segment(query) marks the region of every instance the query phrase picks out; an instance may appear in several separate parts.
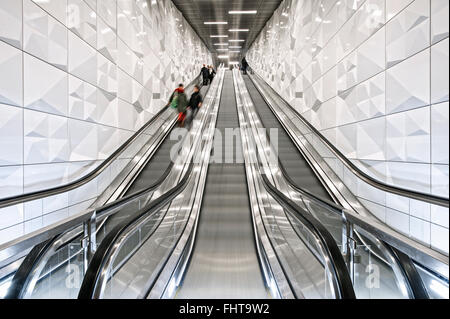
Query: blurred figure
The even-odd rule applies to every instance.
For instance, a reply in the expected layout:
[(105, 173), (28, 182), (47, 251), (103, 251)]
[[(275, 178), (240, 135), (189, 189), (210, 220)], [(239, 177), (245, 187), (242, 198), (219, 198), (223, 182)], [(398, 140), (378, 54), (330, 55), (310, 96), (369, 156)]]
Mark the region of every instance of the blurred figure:
[(201, 108), (203, 102), (203, 98), (200, 92), (200, 88), (197, 84), (194, 88), (194, 89), (193, 93), (188, 104), (188, 106), (186, 118), (186, 124), (190, 127), (197, 114), (199, 109)]
[(212, 67), (214, 66), (209, 66), (209, 82), (212, 83), (216, 74), (216, 72), (214, 68)]
[(242, 61), (242, 66), (243, 74), (246, 75), (247, 75), (247, 70), (249, 66), (249, 65), (245, 57), (244, 57)]
[(201, 74), (203, 78), (203, 85), (206, 86), (208, 85), (209, 79), (209, 70), (206, 66), (206, 64), (204, 64), (202, 69), (201, 70)]
[(169, 102), (170, 106), (178, 111), (178, 123), (179, 127), (183, 127), (185, 122), (187, 105), (188, 104), (187, 97), (184, 90), (184, 85), (180, 84), (178, 88), (174, 91), (170, 98)]

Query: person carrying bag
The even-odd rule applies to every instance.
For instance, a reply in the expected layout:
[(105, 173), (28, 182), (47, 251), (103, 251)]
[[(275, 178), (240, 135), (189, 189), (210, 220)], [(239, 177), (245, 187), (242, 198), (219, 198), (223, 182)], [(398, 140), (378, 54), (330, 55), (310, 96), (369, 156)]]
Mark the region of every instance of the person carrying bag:
[(179, 127), (183, 127), (186, 116), (187, 105), (188, 105), (187, 97), (184, 90), (184, 85), (180, 84), (178, 88), (174, 91), (169, 101), (169, 105), (174, 109), (178, 110), (178, 118), (177, 120)]

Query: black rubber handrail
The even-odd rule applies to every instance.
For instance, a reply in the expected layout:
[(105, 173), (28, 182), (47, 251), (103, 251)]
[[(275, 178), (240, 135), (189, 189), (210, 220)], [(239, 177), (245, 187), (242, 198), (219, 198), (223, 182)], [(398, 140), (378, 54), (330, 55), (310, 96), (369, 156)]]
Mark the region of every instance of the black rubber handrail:
[[(414, 298), (425, 299), (429, 296), (421, 278), (413, 261), (410, 257), (382, 240), (381, 241), (392, 254), (401, 270), (409, 286), (408, 287)], [(290, 178), (280, 160), (278, 158), (278, 165), (283, 176), (288, 183), (290, 187), (307, 197), (314, 202), (331, 210), (338, 214), (344, 213), (345, 209), (341, 206), (335, 203), (314, 194), (299, 186)], [(266, 99), (262, 94), (255, 84), (255, 87), (261, 95), (266, 103), (267, 105), (268, 103)], [(263, 121), (257, 109), (255, 111), (261, 121)], [(266, 131), (266, 136), (270, 142), (270, 136)], [(364, 228), (357, 223), (353, 223), (357, 226)], [(273, 114), (274, 111), (269, 107)], [(253, 78), (252, 81), (254, 83)]]
[[(287, 172), (278, 155), (278, 166), (283, 176), (294, 189), (314, 199), (321, 204), (325, 204), (329, 207), (341, 212), (345, 209), (337, 204), (327, 199), (312, 193), (306, 189), (299, 186), (293, 181)], [(268, 107), (270, 112), (274, 115), (278, 123), (279, 121), (274, 111), (269, 106), (268, 102), (261, 93), (258, 89), (256, 85), (253, 85), (265, 102), (267, 107)], [(266, 126), (261, 115), (259, 110), (254, 106), (254, 111), (262, 124)], [(270, 134), (266, 129), (266, 136), (267, 140), (270, 144), (272, 143)], [(252, 96), (249, 93), (249, 98), (251, 99), (253, 104), (255, 105), (255, 103)], [(280, 125), (281, 129), (289, 136), (289, 135), (281, 124)], [(258, 153), (258, 158), (260, 162), (260, 157)], [(303, 158), (304, 156), (298, 151)]]
[[(418, 273), (411, 258), (407, 255), (398, 250), (387, 243), (382, 241), (385, 246), (389, 249), (396, 260), (404, 275), (408, 283), (411, 292), (416, 299), (427, 299), (429, 296), (422, 279)], [(309, 191), (297, 185), (288, 175), (284, 166), (278, 157), (278, 166), (282, 175), (287, 182), (289, 186), (295, 190), (321, 206), (324, 206), (338, 214), (344, 213), (345, 209), (341, 206)], [(259, 90), (255, 84), (254, 86), (267, 104), (269, 103), (267, 101)], [(260, 120), (262, 123), (262, 118), (256, 108), (254, 109)], [(270, 136), (267, 131), (266, 133), (269, 143), (270, 141)], [(272, 113), (274, 111), (267, 105)], [(267, 176), (264, 176), (268, 182)]]
[[(401, 270), (409, 286), (411, 292), (415, 299), (428, 299), (429, 296), (422, 279), (417, 270), (412, 259), (407, 255), (382, 240), (380, 240), (392, 254)], [(345, 213), (345, 208), (320, 197), (297, 185), (292, 181), (286, 173), (285, 169), (281, 163), (279, 163), (279, 168), (290, 187), (307, 197), (315, 203), (326, 207), (337, 214)], [(357, 223), (353, 223), (357, 226), (364, 228)]]
[[(55, 241), (60, 238), (61, 234), (35, 246), (27, 255), (23, 262), (20, 266), (18, 270), (14, 275), (11, 286), (9, 290), (6, 298), (11, 299), (18, 299), (23, 296), (24, 290), (27, 286), (30, 279), (29, 277), (34, 269), (36, 264), (41, 261), (41, 260), (49, 248), (50, 249)], [(160, 178), (150, 186), (144, 189), (103, 206), (98, 210), (96, 211), (97, 215), (101, 215), (102, 213), (120, 206), (141, 196), (142, 195), (155, 189), (161, 185), (169, 174), (173, 167), (173, 162), (171, 162), (168, 167)], [(76, 234), (71, 238), (67, 239), (65, 243), (57, 248), (60, 249), (80, 236), (80, 234)], [(152, 120), (142, 129), (146, 129)], [(195, 79), (190, 85), (195, 82), (198, 78)], [(162, 113), (165, 110), (161, 110)]]
[[(352, 162), (339, 150), (319, 131), (308, 121), (289, 103), (281, 96), (263, 79), (257, 74), (254, 75), (267, 86), (293, 113), (318, 137), (335, 155), (337, 157), (356, 175), (362, 180), (370, 185), (383, 191), (425, 202), (448, 208), (449, 206), (449, 198), (424, 193), (395, 186), (379, 181), (365, 173)], [(255, 87), (260, 93), (264, 100), (269, 104), (265, 96), (261, 92), (261, 91), (256, 84)], [(250, 76), (249, 76), (252, 82), (256, 81)]]
[(34, 269), (35, 261), (38, 256), (41, 256), (43, 252), (47, 251), (47, 249), (52, 245), (54, 238), (46, 241), (35, 246), (31, 252), (27, 255), (16, 273), (15, 274), (11, 282), (10, 288), (8, 290), (5, 299), (19, 299), (23, 297), (24, 290), (28, 285), (30, 277), (29, 275), (31, 270)]
[(290, 199), (288, 198), (271, 183), (266, 175), (262, 173), (263, 184), (266, 189), (277, 201), (283, 208), (288, 209), (296, 213), (296, 215), (308, 229), (316, 235), (322, 243), (326, 251), (325, 252), (331, 260), (332, 268), (330, 271), (332, 271), (339, 290), (339, 297), (343, 299), (356, 299), (356, 295), (354, 291), (353, 285), (347, 266), (339, 248), (334, 239), (327, 229), (314, 217), (310, 214), (305, 212), (303, 209)]
[[(6, 198), (0, 199), (0, 208), (35, 200), (67, 192), (84, 185), (98, 176), (130, 145), (152, 124), (171, 106), (166, 105), (141, 128), (124, 143), (96, 168), (84, 176), (74, 181), (64, 185), (19, 195)], [(198, 81), (200, 77), (196, 77), (187, 87), (191, 86)]]
[(193, 169), (194, 163), (191, 162), (188, 170), (183, 178), (178, 185), (171, 189), (142, 209), (134, 215), (128, 218), (111, 230), (103, 240), (96, 251), (90, 263), (83, 280), (78, 296), (79, 299), (93, 299), (98, 279), (102, 272), (108, 257), (115, 243), (128, 228), (143, 217), (154, 213), (161, 209), (182, 192), (186, 187), (191, 176)]
[[(7, 294), (6, 299), (19, 299), (23, 297), (24, 291), (27, 287), (30, 280), (30, 276), (35, 268), (36, 264), (40, 262), (43, 257), (52, 246), (54, 242), (60, 238), (62, 234), (37, 245), (32, 249), (20, 266), (18, 270), (14, 275), (12, 282)], [(133, 201), (135, 199), (146, 193), (154, 190), (162, 184), (174, 166), (172, 161), (169, 166), (160, 178), (150, 186), (142, 190), (122, 198), (104, 206), (95, 212), (100, 215), (107, 211), (123, 205), (127, 202)], [(57, 248), (60, 249), (80, 236), (82, 234), (78, 233), (71, 238), (67, 239), (65, 243)]]
[(409, 288), (412, 294), (415, 299), (430, 299), (428, 291), (423, 282), (422, 278), (418, 272), (416, 267), (410, 257), (399, 250), (391, 246), (387, 245), (388, 249), (390, 249), (393, 255), (400, 267), (409, 285)]
[[(347, 266), (341, 252), (330, 232), (313, 216), (287, 197), (272, 184), (265, 173), (261, 172), (264, 187), (276, 200), (283, 208), (293, 211), (301, 220), (303, 225), (304, 225), (313, 233), (317, 236), (322, 243), (326, 251), (325, 252), (330, 259), (332, 264), (332, 271), (338, 287), (339, 298), (346, 299), (356, 299), (356, 295), (353, 287), (353, 283), (349, 274)], [(262, 165), (261, 158), (259, 152), (256, 151), (257, 161), (260, 168)], [(263, 125), (262, 118), (255, 107), (254, 110)], [(268, 139), (269, 143), (271, 143), (270, 136), (266, 130), (266, 135)], [(279, 157), (278, 159), (279, 167), (282, 167)], [(247, 112), (243, 112), (247, 117), (249, 116)], [(254, 104), (252, 96), (250, 98)]]

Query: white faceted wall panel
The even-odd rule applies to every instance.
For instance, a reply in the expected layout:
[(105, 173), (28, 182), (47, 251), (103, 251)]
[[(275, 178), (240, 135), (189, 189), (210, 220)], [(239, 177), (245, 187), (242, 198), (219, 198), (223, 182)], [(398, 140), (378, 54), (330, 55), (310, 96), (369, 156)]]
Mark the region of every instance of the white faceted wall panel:
[(0, 169), (0, 176), (2, 183), (0, 186), (0, 195), (2, 198), (11, 197), (17, 195), (23, 194), (23, 166), (2, 166)]
[(0, 3), (0, 39), (18, 48), (21, 48), (22, 42), (22, 1), (14, 0), (2, 0)]
[(0, 41), (0, 74), (2, 75), (0, 78), (0, 103), (21, 106), (23, 105), (23, 52), (5, 43)]
[(68, 120), (66, 117), (58, 116), (47, 113), (25, 110), (24, 117), (24, 156), (25, 164), (36, 164), (54, 162), (64, 162), (69, 160), (68, 129)]
[(94, 9), (91, 8), (85, 1), (81, 0), (68, 0), (68, 8), (72, 9), (72, 14), (68, 16), (68, 20), (67, 21), (69, 29), (75, 34), (92, 46), (96, 48), (97, 26), (97, 15)]
[(17, 107), (0, 104), (0, 166), (15, 165), (19, 165), (23, 164), (23, 110)]
[(23, 17), (24, 21), (24, 30), (23, 34), (24, 40), (24, 50), (29, 53), (63, 70), (67, 71), (67, 45), (68, 33), (67, 29), (62, 23), (55, 19), (30, 0), (24, 0), (24, 13)]
[(386, 28), (386, 36), (387, 66), (389, 67), (430, 46), (430, 0), (416, 0), (406, 8), (397, 16), (387, 23)]
[(96, 85), (97, 81), (97, 51), (87, 43), (79, 37), (73, 33), (69, 33), (69, 73), (70, 73), (91, 84)]
[[(449, 197), (449, 119), (448, 115), (449, 87), (449, 0), (284, 0), (247, 53), (247, 60), (255, 71), (361, 169), (381, 181), (402, 187), (445, 197)], [(415, 239), (440, 250), (448, 251), (448, 209), (443, 212), (432, 207), (393, 196), (385, 196), (355, 180), (346, 173), (343, 178), (348, 188), (356, 192), (364, 205), (381, 220)], [(342, 175), (335, 162), (329, 162)], [(444, 237), (447, 244), (438, 243)]]
[(402, 62), (387, 70), (386, 89), (386, 105), (388, 113), (395, 113), (423, 106), (430, 104), (430, 51), (426, 50)]
[(67, 21), (72, 18), (75, 13), (74, 7), (67, 6), (68, 0), (31, 0), (34, 2), (51, 15), (65, 25), (67, 25)]
[(386, 0), (387, 20), (390, 20), (404, 10), (407, 6), (411, 4), (414, 0)]
[(68, 111), (68, 74), (63, 71), (28, 54), (24, 54), (24, 107), (58, 115), (67, 115)]
[(107, 58), (112, 61), (115, 62), (117, 58), (117, 36), (114, 29), (109, 26), (106, 22), (99, 18), (97, 21), (97, 50)]
[(448, 125), (449, 121), (449, 102), (439, 104), (431, 106), (431, 128), (432, 132), (431, 136), (432, 138), (431, 142), (432, 154), (432, 162), (439, 164), (449, 164), (449, 129)]
[[(211, 54), (170, 0), (0, 0), (0, 198), (61, 185), (82, 177), (98, 165), (157, 113), (167, 102), (169, 95), (178, 83), (189, 83), (199, 75), (202, 64), (212, 64)], [(129, 160), (124, 158), (122, 162), (109, 170), (100, 178), (80, 189), (44, 200), (36, 201), (0, 214), (0, 243), (40, 228), (76, 213), (80, 209), (87, 208), (97, 194), (101, 193)], [(331, 92), (320, 93), (331, 96)], [(4, 218), (2, 214), (11, 215)]]
[(449, 38), (440, 42), (432, 46), (431, 51), (431, 103), (437, 103), (443, 102), (449, 100)]
[(407, 162), (430, 163), (430, 108), (428, 107), (418, 109), (387, 116), (387, 159), (390, 161), (402, 161)]
[(449, 1), (443, 0), (431, 0), (431, 37), (432, 43), (435, 44), (443, 39), (448, 38), (449, 34)]

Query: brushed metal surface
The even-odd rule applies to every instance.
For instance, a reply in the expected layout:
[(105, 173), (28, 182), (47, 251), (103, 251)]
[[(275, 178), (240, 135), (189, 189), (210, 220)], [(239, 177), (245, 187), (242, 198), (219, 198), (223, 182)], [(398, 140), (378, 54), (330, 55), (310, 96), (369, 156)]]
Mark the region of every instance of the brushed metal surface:
[[(263, 280), (258, 260), (252, 226), (250, 206), (244, 164), (211, 164), (209, 169), (194, 251), (187, 271), (176, 298), (188, 299), (209, 298), (238, 299), (236, 298), (252, 299), (256, 298), (261, 299), (270, 297)], [(234, 89), (231, 71), (226, 74), (217, 124), (217, 128), (222, 131), (222, 136), (225, 136), (224, 129), (229, 128), (235, 128), (239, 127)], [(230, 152), (231, 148), (222, 148), (222, 155), (225, 159), (225, 151)], [(241, 149), (240, 140), (235, 147)]]

